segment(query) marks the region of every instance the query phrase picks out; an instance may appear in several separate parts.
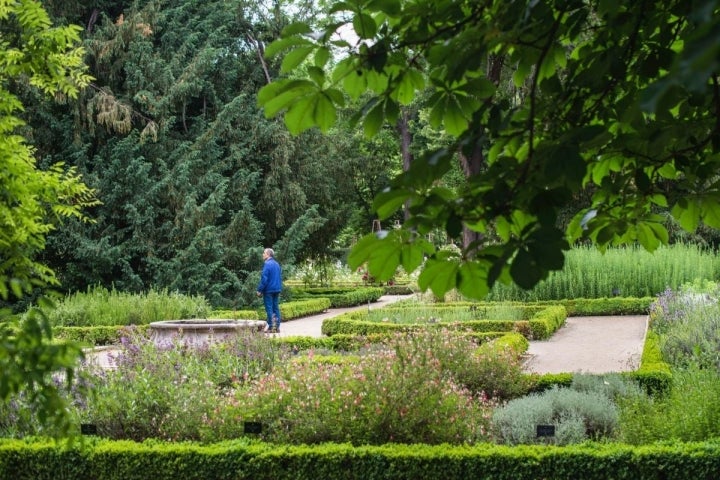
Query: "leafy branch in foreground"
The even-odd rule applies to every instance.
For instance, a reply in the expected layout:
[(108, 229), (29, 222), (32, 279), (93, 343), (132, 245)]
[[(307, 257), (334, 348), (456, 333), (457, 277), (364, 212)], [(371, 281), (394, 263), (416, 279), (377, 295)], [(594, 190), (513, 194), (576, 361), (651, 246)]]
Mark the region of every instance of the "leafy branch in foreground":
[[(78, 26), (52, 27), (48, 14), (38, 1), (0, 2), (0, 113), (0, 192), (0, 299), (4, 301), (22, 297), (37, 288), (57, 284), (54, 272), (36, 259), (37, 255), (45, 248), (47, 235), (60, 219), (71, 217), (85, 219), (81, 209), (96, 203), (93, 191), (83, 184), (75, 169), (65, 169), (60, 162), (44, 171), (37, 168), (33, 149), (18, 132), (25, 124), (18, 116), (23, 109), (22, 103), (12, 90), (13, 86), (27, 84), (45, 93), (74, 98), (91, 79), (85, 72)], [(67, 383), (73, 380), (73, 368), (81, 351), (77, 345), (54, 342), (48, 321), (39, 309), (33, 309), (22, 321), (5, 309), (0, 311), (0, 402), (17, 395), (26, 394), (41, 423), (54, 427), (48, 431), (58, 434), (70, 434), (72, 427), (64, 398), (57, 383), (55, 374), (62, 373)], [(41, 298), (42, 305), (48, 306), (49, 301)]]
[[(423, 98), (431, 126), (455, 137), (451, 147), (426, 150), (375, 199), (374, 207), (382, 220), (405, 208), (408, 214), (400, 232), (362, 239), (349, 259), (352, 267), (368, 262), (372, 274), (381, 279), (404, 261), (415, 267), (418, 250), (428, 257), (419, 284), (439, 295), (455, 287), (470, 297), (482, 298), (496, 281), (513, 282), (528, 289), (564, 264), (564, 252), (578, 239), (587, 239), (602, 247), (639, 241), (650, 252), (669, 240), (659, 208), (667, 208), (685, 230), (692, 231), (701, 223), (720, 229), (720, 34), (720, 0), (690, 2), (649, 0), (634, 4), (574, 0), (503, 2), (498, 0), (429, 2), (383, 1), (336, 2), (328, 8), (328, 27), (315, 32), (302, 23), (289, 26), (282, 38), (268, 47), (267, 55), (284, 54), (282, 78), (263, 88), (258, 98), (268, 116), (284, 113), (286, 126), (295, 134), (316, 126), (327, 132), (348, 97), (365, 102), (355, 116), (367, 135), (375, 135), (384, 122), (395, 123), (402, 106)], [(452, 238), (465, 238), (461, 253), (453, 257), (429, 247), (423, 237), (439, 227)], [(469, 160), (471, 173), (462, 187), (450, 190), (439, 182), (459, 155)], [(559, 228), (559, 213), (570, 209), (576, 215), (566, 228)], [(354, 30), (354, 40), (341, 40), (335, 33), (342, 28)], [(579, 205), (580, 193), (589, 195), (589, 205)]]

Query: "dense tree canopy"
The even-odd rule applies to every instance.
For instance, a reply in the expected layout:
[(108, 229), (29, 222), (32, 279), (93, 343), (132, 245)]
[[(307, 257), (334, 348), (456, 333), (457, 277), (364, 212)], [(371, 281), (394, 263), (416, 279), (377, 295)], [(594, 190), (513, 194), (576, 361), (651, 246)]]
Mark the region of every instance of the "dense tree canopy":
[[(610, 0), (486, 1), (452, 0), (357, 0), (334, 2), (328, 7), (326, 27), (317, 30), (302, 22), (286, 27), (283, 37), (266, 50), (270, 56), (283, 52), (282, 71), (286, 76), (263, 88), (258, 99), (269, 117), (282, 113), (290, 131), (297, 134), (316, 126), (327, 132), (335, 123), (337, 111), (351, 98), (364, 100), (356, 116), (368, 136), (376, 134), (385, 122), (396, 123), (403, 106), (415, 101), (421, 92), (431, 125), (455, 137), (452, 146), (428, 149), (384, 192), (376, 196), (374, 206), (382, 219), (405, 207), (409, 215), (402, 228), (363, 238), (355, 248), (350, 260), (356, 265), (368, 261), (371, 272), (380, 279), (389, 278), (399, 264), (411, 271), (424, 264), (419, 285), (440, 295), (454, 287), (470, 297), (481, 298), (496, 281), (512, 281), (529, 288), (563, 264), (563, 252), (579, 239), (591, 240), (601, 247), (637, 241), (650, 251), (669, 239), (658, 209), (667, 208), (685, 230), (692, 231), (701, 223), (720, 228), (720, 154), (720, 0), (615, 2)], [(476, 233), (458, 255), (434, 249), (424, 236), (438, 226), (457, 239), (464, 229)], [(438, 182), (458, 156), (466, 162), (468, 178), (460, 187), (451, 189)], [(582, 193), (588, 203), (566, 227), (559, 227), (558, 213), (578, 204)], [(349, 30), (355, 34), (341, 38), (336, 33)]]
[(291, 136), (280, 120), (266, 120), (256, 102), (257, 91), (278, 75), (279, 63), (264, 59), (263, 50), (293, 18), (312, 21), (312, 1), (271, 2), (236, 0), (161, 2), (90, 2), (79, 0), (53, 3), (53, 13), (64, 20), (83, 25), (88, 64), (95, 79), (77, 102), (60, 108), (28, 96), (27, 122), (38, 127), (32, 141), (44, 164), (62, 159), (75, 166), (97, 192), (102, 204), (90, 211), (94, 224), (69, 223), (50, 236), (43, 260), (56, 269), (65, 289), (75, 291), (97, 284), (128, 291), (166, 288), (186, 293), (205, 295), (214, 305), (237, 306), (253, 301), (263, 246), (275, 246), (279, 259), (288, 266), (305, 257), (324, 253), (347, 224), (362, 197), (356, 192), (355, 160), (363, 147), (339, 132), (328, 137), (311, 130), (298, 137)]

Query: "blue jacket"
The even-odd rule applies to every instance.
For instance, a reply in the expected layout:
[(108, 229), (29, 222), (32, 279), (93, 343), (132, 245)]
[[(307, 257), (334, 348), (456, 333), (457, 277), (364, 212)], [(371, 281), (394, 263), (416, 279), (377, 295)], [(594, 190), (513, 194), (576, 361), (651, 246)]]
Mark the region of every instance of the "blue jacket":
[(282, 290), (282, 279), (281, 268), (277, 261), (272, 256), (271, 258), (266, 259), (262, 270), (261, 279), (257, 289), (257, 291), (263, 294), (278, 293)]

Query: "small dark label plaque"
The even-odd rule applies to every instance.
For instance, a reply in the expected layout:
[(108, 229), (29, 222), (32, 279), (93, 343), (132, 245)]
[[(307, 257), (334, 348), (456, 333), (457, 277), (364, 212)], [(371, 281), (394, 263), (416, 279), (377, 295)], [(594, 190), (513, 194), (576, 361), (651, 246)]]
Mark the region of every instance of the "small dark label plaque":
[(82, 435), (97, 435), (97, 426), (94, 424), (81, 424), (80, 426), (80, 430)]
[(244, 433), (247, 434), (260, 434), (262, 431), (262, 424), (259, 422), (244, 422)]
[(555, 426), (553, 425), (537, 425), (536, 428), (536, 435), (538, 438), (543, 437), (553, 437), (555, 434)]

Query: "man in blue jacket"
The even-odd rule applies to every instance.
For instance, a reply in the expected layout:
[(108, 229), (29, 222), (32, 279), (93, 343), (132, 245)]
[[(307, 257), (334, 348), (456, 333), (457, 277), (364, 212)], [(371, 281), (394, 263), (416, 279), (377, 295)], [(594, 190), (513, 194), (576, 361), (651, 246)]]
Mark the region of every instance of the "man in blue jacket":
[(267, 316), (267, 326), (265, 330), (267, 332), (279, 333), (281, 318), (279, 307), (279, 295), (282, 289), (282, 275), (280, 266), (274, 257), (274, 250), (270, 248), (265, 248), (263, 252), (263, 258), (264, 262), (260, 282), (257, 289), (257, 295), (263, 297), (264, 305)]

